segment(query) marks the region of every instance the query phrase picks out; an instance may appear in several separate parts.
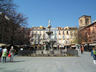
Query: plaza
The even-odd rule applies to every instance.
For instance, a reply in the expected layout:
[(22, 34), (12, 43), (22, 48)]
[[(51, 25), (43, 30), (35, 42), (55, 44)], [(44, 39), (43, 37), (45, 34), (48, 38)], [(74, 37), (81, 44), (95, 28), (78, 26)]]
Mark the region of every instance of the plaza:
[[(95, 7), (96, 0), (87, 0), (87, 2), (84, 0), (85, 1), (78, 0), (80, 1), (72, 0), (73, 1), (67, 0), (28, 0), (30, 1), (24, 0), (0, 0), (0, 72), (96, 72), (96, 66), (95, 62), (96, 52), (96, 5)], [(6, 58), (7, 56), (7, 60), (6, 62)], [(94, 56), (94, 60), (93, 59)]]
[(96, 65), (93, 64), (93, 59), (90, 54), (89, 52), (83, 52), (85, 53), (81, 55), (79, 52), (79, 57), (21, 57), (15, 56), (14, 62), (9, 62), (8, 58), (7, 61), (8, 59), (7, 63), (0, 63), (0, 72), (96, 72)]

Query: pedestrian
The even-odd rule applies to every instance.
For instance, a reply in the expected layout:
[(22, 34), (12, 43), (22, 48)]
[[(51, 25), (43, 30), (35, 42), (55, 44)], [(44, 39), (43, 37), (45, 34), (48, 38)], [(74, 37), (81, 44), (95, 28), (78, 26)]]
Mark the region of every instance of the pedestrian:
[(0, 47), (0, 63), (1, 61), (2, 51), (2, 47)]
[(81, 49), (81, 54), (83, 54), (84, 50), (84, 46), (82, 44)]
[(7, 48), (5, 47), (2, 51), (3, 63), (6, 63), (7, 52)]
[(12, 45), (11, 48), (9, 52), (9, 53), (11, 56), (10, 57), (10, 61), (13, 62), (13, 59), (15, 51)]
[(92, 48), (94, 49), (91, 51), (91, 56), (93, 56), (93, 63), (96, 64), (96, 48)]

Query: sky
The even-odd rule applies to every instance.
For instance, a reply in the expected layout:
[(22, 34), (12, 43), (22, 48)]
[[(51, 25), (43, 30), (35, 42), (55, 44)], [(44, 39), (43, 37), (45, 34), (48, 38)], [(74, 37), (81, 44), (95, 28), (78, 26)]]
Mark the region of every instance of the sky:
[(67, 27), (65, 26), (74, 27), (79, 27), (78, 19), (83, 15), (86, 15), (91, 16), (91, 20), (94, 21), (92, 20), (96, 20), (96, 0), (14, 0), (14, 2), (17, 6), (17, 12), (19, 12), (23, 14), (23, 15), (29, 19), (27, 19), (28, 27), (32, 28), (30, 27), (42, 26), (47, 27), (48, 25), (48, 20), (50, 19), (52, 27)]

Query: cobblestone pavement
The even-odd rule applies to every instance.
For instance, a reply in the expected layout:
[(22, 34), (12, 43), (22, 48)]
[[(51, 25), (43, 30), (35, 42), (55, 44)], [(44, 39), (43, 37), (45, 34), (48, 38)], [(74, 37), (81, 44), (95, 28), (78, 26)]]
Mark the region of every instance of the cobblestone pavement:
[(90, 53), (86, 52), (83, 52), (85, 53), (79, 56), (81, 57), (15, 57), (14, 62), (9, 62), (9, 59), (6, 60), (8, 60), (7, 63), (0, 63), (0, 72), (96, 72), (96, 65), (93, 64), (93, 60), (91, 56), (90, 57)]

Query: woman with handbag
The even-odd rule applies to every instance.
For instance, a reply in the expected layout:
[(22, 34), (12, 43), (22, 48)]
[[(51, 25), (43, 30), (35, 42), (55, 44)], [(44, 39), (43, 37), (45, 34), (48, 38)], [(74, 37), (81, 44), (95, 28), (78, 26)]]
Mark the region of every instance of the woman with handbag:
[(13, 59), (15, 51), (13, 48), (13, 46), (11, 46), (11, 48), (9, 52), (10, 61), (13, 62)]

